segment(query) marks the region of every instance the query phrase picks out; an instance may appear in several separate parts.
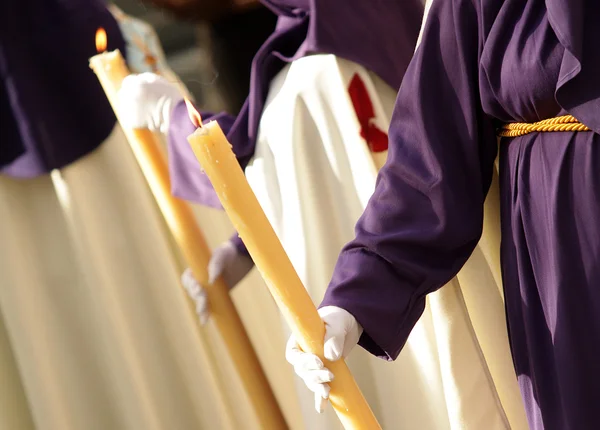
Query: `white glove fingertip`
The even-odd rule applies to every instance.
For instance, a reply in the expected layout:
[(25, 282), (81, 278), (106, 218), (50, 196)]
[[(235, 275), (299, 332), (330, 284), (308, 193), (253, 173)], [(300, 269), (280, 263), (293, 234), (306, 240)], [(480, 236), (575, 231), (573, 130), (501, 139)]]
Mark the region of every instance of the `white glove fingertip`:
[(209, 262), (208, 267), (208, 283), (213, 284), (222, 273), (223, 269), (223, 265), (221, 259), (219, 255), (213, 255)]
[(320, 386), (320, 388), (315, 393), (315, 408), (318, 414), (322, 414), (324, 411), (329, 398), (330, 387), (325, 384)]
[(184, 284), (186, 284), (190, 282), (190, 280), (193, 280), (193, 276), (192, 272), (190, 268), (186, 268), (188, 269), (185, 269), (181, 276), (181, 282)]
[[(334, 377), (330, 371), (326, 369), (321, 370), (306, 371), (296, 372), (304, 381), (307, 386), (312, 387), (319, 387), (333, 381)], [(311, 391), (315, 391), (314, 389)]]
[(329, 399), (330, 387), (328, 384), (324, 383), (323, 384), (305, 380), (305, 383), (309, 389), (311, 391), (317, 395), (325, 399)]
[(159, 132), (162, 134), (168, 134), (170, 125), (169, 123), (163, 123), (159, 128)]
[(321, 384), (325, 384), (333, 381), (334, 380), (334, 376), (332, 372), (327, 369), (321, 369), (323, 370), (314, 371), (314, 373), (313, 377), (314, 381)]
[(209, 319), (209, 315), (207, 302), (205, 302), (204, 306), (198, 311), (197, 311), (199, 318), (200, 323), (202, 326), (206, 325)]
[(300, 347), (296, 341), (295, 336), (291, 335), (286, 343), (285, 354), (286, 361), (293, 366), (298, 361), (299, 357), (303, 353), (300, 348)]
[(186, 269), (183, 273), (180, 279), (181, 283), (190, 296), (194, 298), (199, 294), (202, 289), (199, 283), (198, 283), (190, 269)]
[(315, 406), (316, 412), (321, 415), (324, 411), (326, 404), (327, 400), (322, 398), (319, 394), (315, 394), (314, 399), (315, 397)]
[(202, 320), (203, 316), (208, 314), (208, 300), (206, 292), (203, 288), (200, 288), (200, 289), (194, 299), (195, 299), (196, 307), (196, 311), (198, 315)]

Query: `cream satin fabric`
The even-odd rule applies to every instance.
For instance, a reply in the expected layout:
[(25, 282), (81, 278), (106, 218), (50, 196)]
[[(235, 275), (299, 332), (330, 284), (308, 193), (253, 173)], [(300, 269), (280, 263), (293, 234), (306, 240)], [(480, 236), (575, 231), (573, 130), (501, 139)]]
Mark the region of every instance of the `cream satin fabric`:
[[(170, 245), (168, 233), (120, 129), (97, 151), (51, 177), (22, 181), (0, 177), (0, 310), (3, 324), (0, 328), (0, 428), (52, 430), (111, 429), (258, 429), (256, 421), (217, 333), (212, 324), (201, 330), (178, 280), (182, 267)], [(263, 284), (254, 276), (236, 290), (233, 296), (263, 361), (289, 421), (299, 421), (296, 399), (285, 390), (293, 383), (291, 370), (283, 358), (284, 338), (280, 332), (265, 327), (279, 327), (279, 315)], [(213, 247), (233, 232), (223, 213), (199, 208), (198, 219)]]
[[(330, 55), (316, 55), (298, 60), (287, 67), (272, 81), (268, 100), (262, 117), (255, 157), (246, 171), (249, 180), (301, 278), (316, 303), (320, 300), (330, 279), (339, 252), (344, 244), (353, 238), (353, 228), (374, 189), (377, 169), (385, 161), (385, 154), (371, 154), (359, 133), (360, 128), (346, 89), (356, 73), (366, 84), (376, 111), (376, 122), (380, 129), (387, 131), (396, 93), (376, 76), (357, 65)], [(449, 285), (429, 297), (427, 310), (415, 329), (397, 362), (390, 364), (377, 360), (361, 350), (354, 352), (347, 361), (384, 429), (488, 429), (527, 428), (512, 365), (505, 326), (498, 262), (498, 196), (495, 187), (490, 195), (485, 237), (466, 267)], [(341, 428), (332, 410), (321, 416), (314, 414), (312, 394), (298, 380), (297, 391), (301, 401), (305, 428), (313, 430)]]
[[(184, 266), (172, 245), (171, 239), (119, 126), (97, 151), (51, 175), (25, 181), (0, 176), (0, 430), (138, 430), (259, 429), (256, 419), (215, 328), (211, 324), (201, 329), (178, 279)], [(258, 276), (254, 274), (233, 293), (252, 340), (259, 346), (259, 358), (264, 363), (288, 422), (301, 422), (297, 398), (286, 389), (293, 384), (293, 374), (283, 357), (285, 338), (279, 330), (279, 313)], [(127, 41), (132, 70), (149, 71), (146, 54), (155, 55), (160, 73), (174, 81), (178, 79), (168, 67), (152, 27), (113, 8)], [(197, 207), (198, 222), (213, 247), (230, 237), (233, 231), (224, 213)]]

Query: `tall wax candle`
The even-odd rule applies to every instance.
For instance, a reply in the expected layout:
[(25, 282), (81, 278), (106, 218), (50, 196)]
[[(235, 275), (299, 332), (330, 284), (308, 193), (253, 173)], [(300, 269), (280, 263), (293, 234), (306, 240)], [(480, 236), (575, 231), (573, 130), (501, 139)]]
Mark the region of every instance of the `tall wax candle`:
[(248, 183), (220, 126), (214, 120), (201, 126), (201, 119), (192, 106), (188, 104), (191, 116), (199, 127), (188, 139), (193, 151), (211, 182), (224, 208), (247, 248), (278, 306), (299, 342), (303, 350), (313, 353), (320, 357), (336, 377), (331, 384), (330, 400), (345, 429), (373, 430), (381, 428), (344, 361), (328, 362), (323, 358), (324, 326), (312, 301), (300, 280), (259, 203)]
[[(203, 235), (196, 222), (192, 211), (187, 203), (172, 196), (167, 162), (161, 149), (158, 137), (147, 129), (123, 129), (128, 141), (173, 236), (195, 277), (206, 289), (212, 318), (225, 344), (262, 429), (282, 430), (288, 428), (281, 411), (235, 307), (230, 297), (228, 288), (221, 278), (213, 284), (209, 286), (207, 269), (210, 258), (210, 252)], [(117, 96), (123, 80), (130, 74), (123, 57), (119, 51), (103, 52), (107, 43), (105, 36), (100, 29), (97, 40), (99, 54), (90, 59), (90, 66), (96, 74), (118, 119)]]

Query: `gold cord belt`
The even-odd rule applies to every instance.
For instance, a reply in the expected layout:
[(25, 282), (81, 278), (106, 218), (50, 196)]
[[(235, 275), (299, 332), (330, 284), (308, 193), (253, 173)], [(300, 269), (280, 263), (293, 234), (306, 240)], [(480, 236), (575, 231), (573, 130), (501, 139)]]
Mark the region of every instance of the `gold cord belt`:
[(570, 132), (591, 131), (588, 127), (581, 123), (574, 117), (571, 115), (566, 115), (531, 123), (513, 123), (505, 124), (497, 130), (498, 137), (516, 137), (535, 132)]

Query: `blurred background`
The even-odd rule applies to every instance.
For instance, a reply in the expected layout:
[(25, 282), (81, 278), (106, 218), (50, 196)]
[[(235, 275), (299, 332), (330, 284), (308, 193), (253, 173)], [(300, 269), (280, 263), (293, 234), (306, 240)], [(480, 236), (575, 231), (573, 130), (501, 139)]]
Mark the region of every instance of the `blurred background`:
[(206, 25), (187, 22), (177, 21), (170, 13), (151, 5), (149, 2), (144, 3), (138, 0), (118, 0), (113, 2), (126, 13), (143, 20), (155, 28), (161, 41), (169, 62), (175, 73), (181, 77), (198, 101), (205, 102), (210, 102), (217, 108), (223, 103), (219, 98), (216, 91), (211, 90), (211, 85), (203, 85), (202, 82), (210, 83), (213, 72), (213, 67), (211, 63), (210, 53), (207, 49), (209, 42), (209, 35)]
[(208, 110), (217, 112), (223, 110), (237, 114), (248, 94), (250, 65), (252, 58), (257, 50), (274, 29), (276, 21), (276, 16), (255, 0), (117, 0), (113, 2), (127, 14), (144, 20), (156, 30), (166, 54), (169, 65), (185, 84), (194, 96), (199, 105)]

